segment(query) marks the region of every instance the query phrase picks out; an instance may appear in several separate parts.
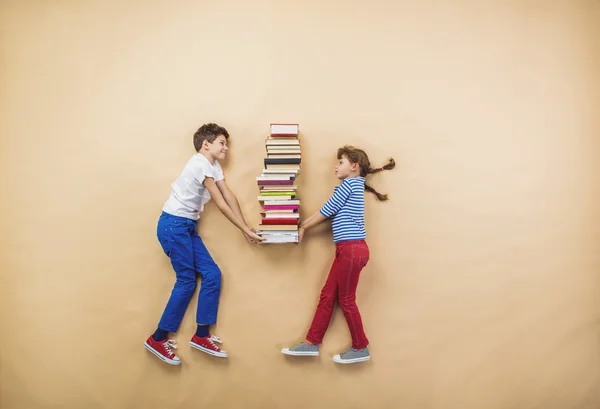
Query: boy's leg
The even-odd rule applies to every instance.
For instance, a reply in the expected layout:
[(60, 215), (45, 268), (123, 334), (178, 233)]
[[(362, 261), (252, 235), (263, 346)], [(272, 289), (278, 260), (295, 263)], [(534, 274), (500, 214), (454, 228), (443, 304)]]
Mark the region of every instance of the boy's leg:
[(197, 316), (197, 321), (198, 327), (196, 333), (192, 338), (190, 342), (191, 346), (201, 351), (217, 357), (225, 358), (229, 355), (215, 344), (222, 342), (218, 337), (209, 334), (208, 326), (216, 323), (221, 284), (221, 272), (217, 264), (215, 263), (200, 237), (195, 233), (192, 237), (193, 248), (194, 252), (194, 263), (196, 272), (200, 274), (202, 278), (201, 288), (198, 299)]
[(369, 259), (369, 250), (366, 242), (360, 242), (356, 243), (340, 244), (340, 254), (338, 260), (340, 267), (337, 284), (338, 290), (338, 302), (343, 311), (348, 324), (352, 340), (352, 347), (359, 350), (367, 347), (369, 342), (364, 332), (362, 321), (356, 302), (356, 291), (361, 270), (367, 263)]
[(157, 228), (157, 236), (165, 253), (169, 256), (176, 275), (176, 282), (155, 334), (149, 337), (144, 344), (146, 348), (163, 361), (172, 365), (180, 365), (180, 360), (173, 351), (175, 347), (175, 342), (167, 339), (169, 332), (176, 332), (182, 320), (183, 316), (196, 285), (196, 278), (193, 263), (193, 254), (190, 230), (194, 230), (195, 223), (191, 220), (162, 213)]
[(192, 243), (194, 255), (194, 267), (196, 272), (201, 275), (202, 279), (198, 300), (197, 315), (197, 325), (212, 325), (216, 323), (221, 285), (221, 273), (220, 269), (211, 256), (198, 234), (194, 232), (192, 239)]
[(338, 250), (336, 247), (336, 252), (335, 259), (332, 265), (327, 279), (321, 291), (319, 301), (315, 312), (314, 317), (306, 337), (306, 340), (313, 344), (318, 344), (322, 343), (323, 338), (328, 328), (333, 312), (338, 290), (337, 288), (338, 274), (339, 276), (341, 266), (338, 260)]
[(166, 254), (170, 257), (172, 265), (176, 274), (176, 282), (172, 291), (169, 299), (158, 326), (160, 329), (176, 333), (183, 318), (185, 311), (194, 292), (196, 285), (196, 275), (194, 265), (194, 258), (191, 233), (194, 229), (195, 224), (192, 220), (171, 216), (159, 228), (159, 239)]

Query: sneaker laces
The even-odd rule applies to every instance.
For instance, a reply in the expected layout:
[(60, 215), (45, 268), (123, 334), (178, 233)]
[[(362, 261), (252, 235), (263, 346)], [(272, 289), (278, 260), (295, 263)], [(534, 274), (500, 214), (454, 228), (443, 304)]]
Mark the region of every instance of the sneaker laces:
[(220, 343), (222, 344), (222, 340), (218, 337), (214, 335), (211, 335), (208, 339), (208, 341), (212, 346), (218, 350), (220, 349), (215, 343), (215, 342)]
[(172, 355), (173, 356), (176, 354), (171, 350), (173, 349), (177, 349), (177, 344), (175, 340), (167, 340), (162, 343), (162, 344), (167, 353), (171, 356)]

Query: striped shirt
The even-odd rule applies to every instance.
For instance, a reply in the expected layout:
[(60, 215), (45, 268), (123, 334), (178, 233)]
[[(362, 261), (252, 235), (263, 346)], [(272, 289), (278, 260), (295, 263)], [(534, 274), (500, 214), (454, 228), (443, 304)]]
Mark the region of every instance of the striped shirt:
[(344, 179), (339, 186), (335, 187), (333, 194), (320, 210), (320, 213), (327, 218), (332, 217), (332, 221), (333, 239), (335, 243), (339, 242), (353, 240), (365, 240), (366, 234), (364, 223), (364, 188), (365, 178), (359, 176)]

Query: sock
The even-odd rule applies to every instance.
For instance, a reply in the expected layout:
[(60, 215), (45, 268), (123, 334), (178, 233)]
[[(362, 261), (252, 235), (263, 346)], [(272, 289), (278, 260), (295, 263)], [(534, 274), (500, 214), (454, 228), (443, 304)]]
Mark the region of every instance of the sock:
[(306, 345), (307, 344), (311, 344), (312, 346), (313, 343), (307, 340), (305, 340)]
[(200, 337), (201, 338), (205, 337), (209, 335), (209, 330), (208, 325), (198, 325), (197, 327), (196, 336)]
[(167, 339), (168, 335), (168, 331), (163, 330), (159, 328), (157, 328), (157, 329), (153, 335), (152, 336), (153, 340), (159, 342), (157, 341), (162, 341)]

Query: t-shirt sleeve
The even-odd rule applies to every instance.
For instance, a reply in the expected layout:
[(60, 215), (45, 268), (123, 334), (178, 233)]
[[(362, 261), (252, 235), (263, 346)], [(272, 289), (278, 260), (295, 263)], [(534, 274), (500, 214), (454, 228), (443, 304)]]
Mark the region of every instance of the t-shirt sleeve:
[(344, 180), (335, 190), (331, 197), (324, 205), (320, 210), (320, 212), (323, 216), (327, 218), (332, 216), (338, 213), (346, 202), (352, 193), (352, 189), (350, 183)]
[(200, 161), (200, 165), (196, 171), (196, 177), (201, 185), (202, 184), (203, 184), (205, 178), (210, 177), (208, 178), (212, 178), (216, 181), (214, 169), (208, 164)]

